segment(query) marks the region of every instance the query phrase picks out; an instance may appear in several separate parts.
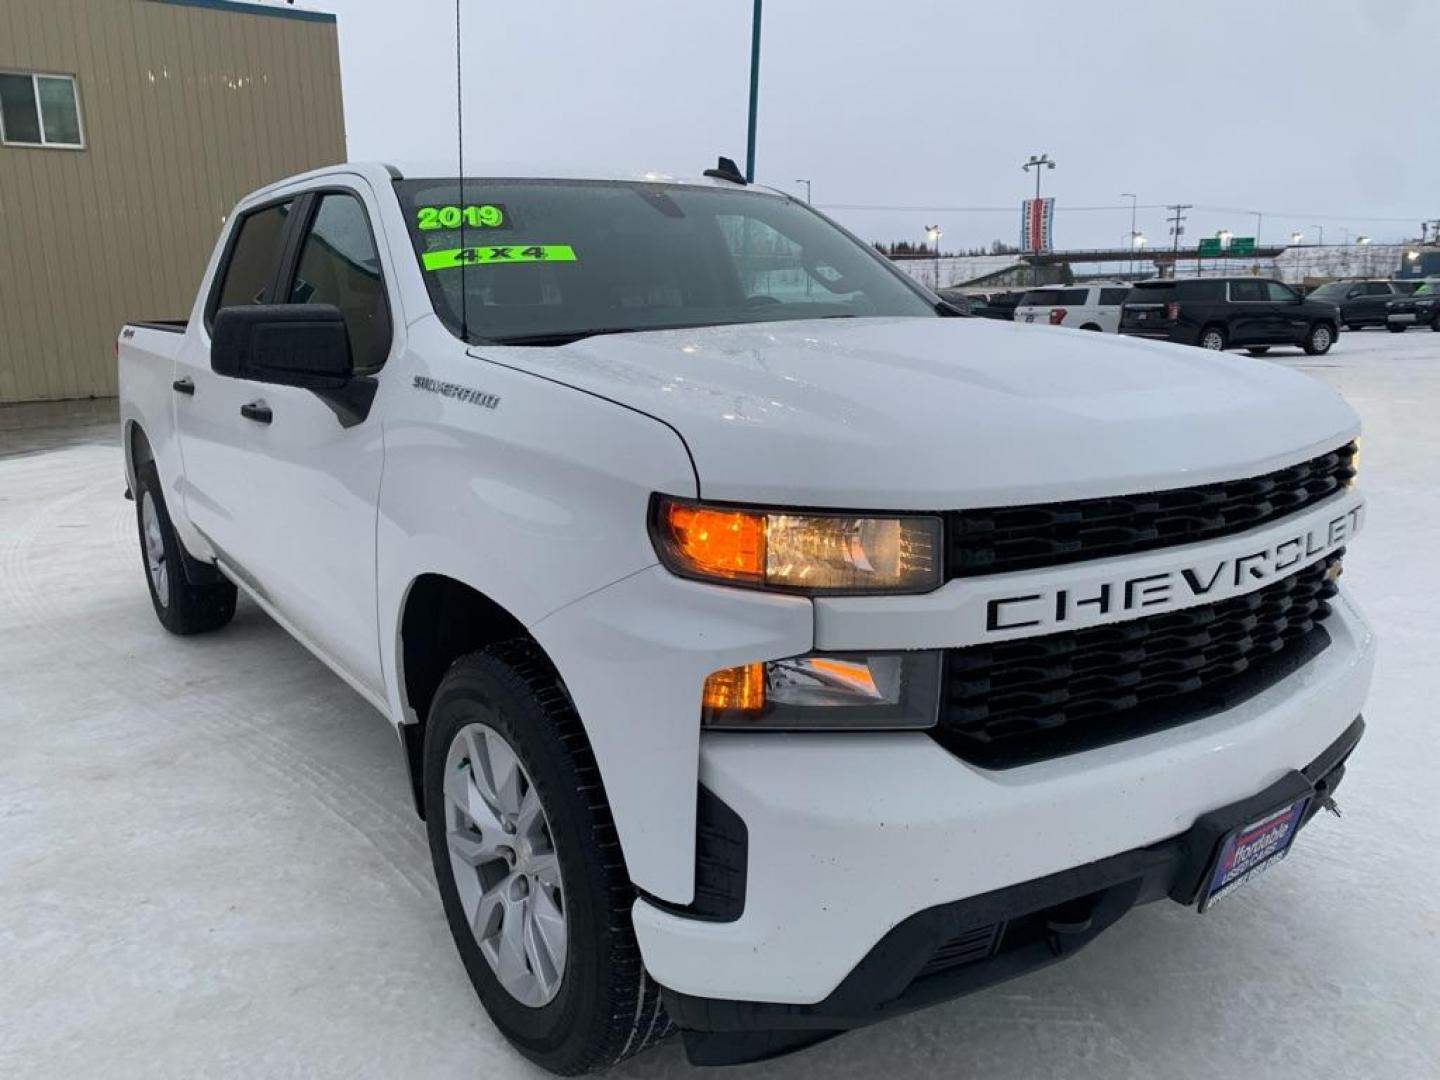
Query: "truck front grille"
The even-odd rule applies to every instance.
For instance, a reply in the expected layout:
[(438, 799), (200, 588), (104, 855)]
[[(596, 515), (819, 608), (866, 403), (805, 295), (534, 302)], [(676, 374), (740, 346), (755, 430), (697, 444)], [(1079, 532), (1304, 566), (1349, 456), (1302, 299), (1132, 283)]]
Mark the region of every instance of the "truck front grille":
[(1006, 768), (1146, 734), (1230, 708), (1299, 668), (1330, 643), (1323, 625), (1336, 591), (1332, 571), (1344, 552), (1340, 552), (1255, 592), (1215, 603), (1120, 623), (948, 651), (945, 699), (934, 737), (960, 758), (986, 768)]
[(947, 578), (967, 577), (1045, 567), (1207, 540), (1247, 530), (1299, 511), (1342, 490), (1354, 478), (1356, 445), (1351, 443), (1300, 464), (1252, 478), (1144, 494), (1002, 508), (953, 511), (947, 514)]

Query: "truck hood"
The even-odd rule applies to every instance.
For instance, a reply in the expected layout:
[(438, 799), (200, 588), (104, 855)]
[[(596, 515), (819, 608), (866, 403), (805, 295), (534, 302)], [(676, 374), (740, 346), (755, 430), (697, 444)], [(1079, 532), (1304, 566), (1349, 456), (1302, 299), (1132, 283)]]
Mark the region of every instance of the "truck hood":
[(676, 429), (690, 450), (704, 498), (799, 506), (931, 510), (1042, 502), (1179, 487), (1263, 473), (1332, 449), (1358, 432), (1358, 418), (1344, 400), (1320, 382), (1272, 362), (1110, 335), (977, 319), (873, 318), (784, 322), (597, 336), (557, 348), (474, 346), (472, 355), (576, 387), (652, 416)]

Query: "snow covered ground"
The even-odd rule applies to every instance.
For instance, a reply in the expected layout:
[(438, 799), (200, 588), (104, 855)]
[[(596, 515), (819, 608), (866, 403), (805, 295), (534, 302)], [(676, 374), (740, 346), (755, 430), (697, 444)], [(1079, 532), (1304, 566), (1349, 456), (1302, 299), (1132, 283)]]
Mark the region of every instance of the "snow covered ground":
[[(149, 609), (116, 447), (96, 440), (95, 427), (14, 432), (19, 411), (0, 410), (0, 1077), (459, 1077), (495, 1080), (542, 1075), (506, 1046), (480, 1010), (451, 947), (390, 726), (251, 605), (225, 633), (191, 641), (167, 638)], [(1348, 333), (1328, 358), (1279, 353), (1272, 361), (1308, 371), (1344, 391), (1366, 418), (1361, 475), (1371, 499), (1368, 529), (1347, 557), (1346, 581), (1376, 624), (1382, 648), (1367, 733), (1340, 794), (1344, 820), (1320, 816), (1283, 867), (1204, 918), (1170, 904), (1137, 910), (1076, 958), (1030, 977), (734, 1075), (748, 1079), (978, 1076), (988, 1078), (1438, 1077), (1440, 1066), (1440, 819), (1431, 800), (1440, 772), (1440, 632), (1435, 556), (1440, 520), (1440, 333)], [(615, 1076), (647, 1078), (690, 1074), (674, 1041), (616, 1070)]]

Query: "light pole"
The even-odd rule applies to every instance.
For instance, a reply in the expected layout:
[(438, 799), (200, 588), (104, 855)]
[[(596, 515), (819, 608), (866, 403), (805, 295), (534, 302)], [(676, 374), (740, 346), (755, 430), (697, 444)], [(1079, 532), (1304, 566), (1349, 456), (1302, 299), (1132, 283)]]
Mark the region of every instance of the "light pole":
[[(1130, 242), (1133, 252), (1134, 241), (1137, 234), (1136, 227), (1138, 200), (1137, 194), (1129, 193), (1122, 193), (1121, 198), (1129, 198), (1132, 202), (1132, 209), (1130, 231)], [(1134, 260), (1132, 255), (1129, 270), (1132, 278), (1134, 274)]]
[(1323, 235), (1324, 229), (1323, 225), (1316, 225), (1317, 235), (1318, 239), (1318, 246), (1323, 246), (1324, 242)]
[(1369, 246), (1371, 242), (1371, 238), (1367, 235), (1361, 235), (1356, 238), (1356, 244), (1361, 247), (1363, 253), (1362, 258), (1362, 274), (1367, 277), (1370, 276), (1370, 269)]
[[(1048, 151), (1038, 156), (1032, 154), (1022, 168), (1027, 173), (1033, 168), (1035, 172), (1035, 199), (1038, 204), (1040, 198), (1041, 184), (1041, 171), (1045, 168), (1053, 170), (1057, 163), (1048, 157)], [(1035, 255), (1040, 253), (1043, 236), (1032, 237)], [(1032, 285), (1038, 284), (1038, 261), (1033, 261), (1032, 266)], [(1041, 217), (1042, 234), (1043, 232), (1043, 211)]]
[(811, 180), (807, 179), (796, 179), (794, 183), (806, 185), (806, 201), (808, 205), (811, 201)]
[(1249, 212), (1251, 215), (1256, 217), (1257, 222), (1255, 232), (1255, 242), (1256, 246), (1260, 246), (1263, 217), (1262, 212)]
[(941, 268), (940, 239), (942, 235), (942, 229), (937, 225), (930, 225), (925, 227), (927, 239), (934, 245), (935, 259), (935, 287), (938, 291), (940, 287)]

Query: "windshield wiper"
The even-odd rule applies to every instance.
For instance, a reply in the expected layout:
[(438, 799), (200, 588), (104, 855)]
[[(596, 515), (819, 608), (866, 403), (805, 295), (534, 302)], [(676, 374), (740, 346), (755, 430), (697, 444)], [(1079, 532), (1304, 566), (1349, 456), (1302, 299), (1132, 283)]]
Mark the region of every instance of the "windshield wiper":
[(511, 335), (477, 340), (475, 344), (530, 346), (554, 346), (563, 345), (595, 336), (634, 332), (653, 328), (639, 327), (612, 327), (602, 328), (544, 332), (529, 334)]

